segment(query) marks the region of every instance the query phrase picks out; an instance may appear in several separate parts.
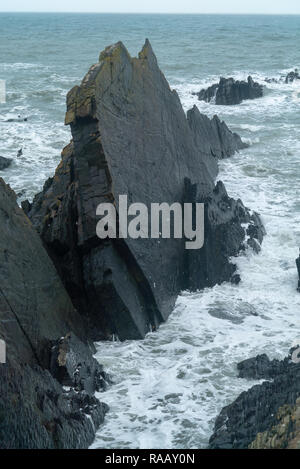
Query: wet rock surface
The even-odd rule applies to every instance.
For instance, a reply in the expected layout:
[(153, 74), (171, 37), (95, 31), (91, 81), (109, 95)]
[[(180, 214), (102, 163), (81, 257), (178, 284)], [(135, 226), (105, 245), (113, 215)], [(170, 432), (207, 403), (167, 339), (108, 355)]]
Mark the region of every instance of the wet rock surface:
[[(101, 387), (102, 367), (93, 359), (83, 321), (74, 308), (50, 259), (31, 223), (17, 204), (14, 192), (0, 178), (0, 338), (6, 342), (7, 363), (0, 364), (0, 448), (86, 448), (92, 442), (96, 429), (103, 420), (107, 407), (92, 396), (94, 389)], [(60, 382), (51, 375), (50, 361), (55, 351), (54, 347), (59, 338), (67, 335), (71, 336), (76, 348), (69, 360), (67, 355), (68, 371), (72, 373), (71, 359), (83, 364), (83, 373), (79, 377), (82, 384), (79, 389), (72, 381), (70, 392), (66, 394)]]
[(6, 364), (0, 366), (0, 449), (81, 449), (88, 448), (93, 441), (96, 430), (103, 421), (108, 408), (96, 398), (84, 392), (79, 393), (73, 390), (64, 391), (62, 387), (47, 370), (43, 369), (38, 365), (32, 365), (22, 364), (18, 361), (8, 359)]
[(0, 170), (3, 170), (9, 167), (11, 164), (13, 160), (9, 158), (6, 158), (2, 156), (0, 156)]
[(105, 390), (107, 385), (111, 383), (109, 376), (104, 371), (102, 366), (95, 360), (91, 358), (90, 350), (72, 333), (68, 333), (66, 336), (61, 338), (51, 349), (50, 368), (51, 373), (62, 385), (73, 388), (76, 392), (84, 391), (88, 394), (93, 395), (97, 391)]
[[(298, 353), (296, 349), (290, 351), (289, 357), (282, 361), (269, 359), (266, 355), (261, 355), (238, 364), (239, 376), (248, 379), (266, 379), (262, 384), (254, 386), (246, 392), (242, 393), (233, 403), (223, 409), (216, 420), (214, 433), (210, 439), (210, 449), (245, 449), (249, 447), (255, 448), (259, 446), (264, 447), (272, 446), (277, 447), (287, 447), (296, 438), (297, 432), (299, 438), (299, 428), (298, 413), (300, 390), (300, 364), (294, 360), (294, 353)], [(284, 426), (280, 425), (280, 420)]]
[(298, 69), (295, 69), (295, 70), (288, 73), (285, 79), (285, 83), (292, 83), (296, 80), (300, 80), (300, 75)]
[(233, 132), (229, 129), (223, 120), (222, 122), (216, 114), (211, 120), (205, 115), (201, 113), (195, 105), (192, 109), (187, 112), (187, 119), (190, 127), (194, 132), (195, 143), (197, 147), (202, 149), (207, 155), (211, 154), (218, 159), (221, 159), (229, 157), (240, 150), (247, 148), (249, 145), (243, 142), (239, 135)]
[(300, 80), (300, 75), (298, 69), (294, 69), (296, 70), (291, 71), (286, 75), (280, 75), (282, 76), (278, 79), (279, 78), (265, 78), (265, 82), (270, 84), (275, 83), (279, 84), (282, 83), (288, 84), (292, 83), (297, 80)]
[[(226, 189), (223, 183), (219, 181), (210, 196), (205, 199), (197, 199), (197, 194), (194, 201), (205, 202), (205, 225), (204, 244), (203, 248), (197, 251), (186, 251), (186, 281), (185, 288), (195, 290), (220, 284), (225, 280), (231, 279), (232, 283), (238, 284), (241, 279), (237, 273), (235, 264), (227, 261), (231, 256), (235, 256), (239, 253), (245, 251), (247, 245), (254, 246), (257, 253), (259, 252), (265, 231), (259, 217), (255, 212), (251, 213), (243, 204), (241, 200), (236, 200), (228, 196)], [(192, 188), (189, 180), (186, 180), (187, 193), (192, 193)], [(247, 240), (245, 245), (245, 230), (242, 225), (247, 226), (246, 230)], [(191, 196), (186, 197), (191, 201)], [(219, 253), (215, 254), (212, 258), (212, 253)]]
[(195, 93), (198, 97), (199, 100), (207, 102), (212, 102), (217, 105), (237, 105), (246, 100), (259, 98), (263, 96), (263, 86), (258, 83), (254, 82), (250, 75), (246, 81), (239, 81), (232, 78), (220, 78), (219, 83), (213, 85), (207, 89), (202, 89), (199, 93)]
[[(227, 195), (214, 186), (218, 170), (217, 159), (228, 156), (245, 145), (237, 135), (233, 133), (216, 117), (211, 120), (201, 115), (195, 106), (186, 117), (176, 92), (171, 90), (158, 65), (150, 44), (147, 40), (138, 58), (132, 58), (121, 42), (105, 49), (100, 56), (99, 62), (92, 66), (80, 85), (73, 88), (68, 94), (66, 121), (71, 127), (73, 141), (63, 150), (62, 159), (53, 178), (47, 181), (42, 193), (37, 195), (32, 204), (23, 204), (24, 209), (40, 234), (74, 304), (88, 324), (90, 335), (95, 340), (117, 336), (121, 339), (139, 339), (167, 318), (174, 306), (177, 295), (183, 287), (196, 288), (203, 287), (206, 270), (210, 268), (209, 285), (230, 279), (234, 269), (227, 255), (237, 255), (246, 235), (240, 224), (241, 219), (250, 221), (250, 212), (243, 207), (240, 219), (236, 217), (242, 204), (228, 203)], [(163, 203), (206, 201), (211, 208), (207, 208), (207, 231), (209, 238), (203, 252), (204, 264), (191, 264), (185, 248), (185, 239), (120, 239), (100, 240), (96, 235), (96, 207), (103, 202), (113, 202), (120, 214), (119, 195), (128, 195), (128, 204), (139, 202), (150, 208), (151, 203)], [(195, 190), (186, 191), (185, 178)], [(228, 241), (225, 251), (221, 235)], [(234, 231), (234, 241), (229, 240)]]

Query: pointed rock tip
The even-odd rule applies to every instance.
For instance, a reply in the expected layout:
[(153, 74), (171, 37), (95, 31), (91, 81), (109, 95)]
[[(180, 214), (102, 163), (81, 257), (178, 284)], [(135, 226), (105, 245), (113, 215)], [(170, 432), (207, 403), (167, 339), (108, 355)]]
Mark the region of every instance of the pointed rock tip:
[(99, 58), (99, 62), (103, 61), (108, 58), (111, 58), (120, 54), (123, 52), (128, 56), (129, 56), (129, 54), (126, 48), (122, 42), (120, 41), (116, 43), (108, 46), (101, 52)]
[(151, 56), (155, 57), (156, 58), (149, 40), (150, 39), (146, 38), (144, 45), (140, 53), (139, 54), (139, 58), (148, 58)]

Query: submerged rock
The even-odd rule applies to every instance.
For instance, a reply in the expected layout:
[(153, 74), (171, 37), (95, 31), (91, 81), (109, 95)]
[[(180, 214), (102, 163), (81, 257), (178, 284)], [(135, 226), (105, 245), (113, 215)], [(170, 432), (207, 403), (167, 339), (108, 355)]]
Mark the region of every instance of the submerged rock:
[(0, 156), (0, 170), (3, 170), (9, 167), (11, 164), (13, 160), (9, 158), (7, 158)]
[(300, 75), (298, 69), (294, 69), (296, 70), (290, 72), (286, 75), (281, 75), (281, 77), (279, 78), (265, 78), (265, 82), (270, 83), (275, 83), (279, 84), (281, 83), (285, 83), (287, 84), (292, 83), (296, 80), (300, 79)]
[(254, 386), (246, 392), (242, 393), (233, 403), (223, 409), (216, 420), (214, 433), (210, 439), (210, 449), (241, 449), (261, 447), (285, 447), (295, 444), (296, 431), (299, 438), (299, 420), (296, 426), (291, 425), (294, 421), (292, 415), (299, 415), (300, 379), (300, 364), (296, 360), (292, 360), (295, 350), (291, 350), (289, 357), (282, 361), (276, 360), (269, 360), (265, 354), (238, 364), (239, 376), (250, 379), (265, 379), (270, 380)]
[[(145, 334), (167, 318), (173, 309), (177, 295), (183, 287), (201, 288), (208, 283), (212, 285), (230, 279), (235, 268), (230, 261), (230, 256), (237, 255), (240, 249), (244, 249), (245, 230), (241, 226), (242, 222), (251, 222), (251, 215), (240, 201), (232, 201), (221, 186), (214, 187), (218, 170), (217, 159), (228, 156), (246, 145), (216, 117), (211, 120), (204, 116), (194, 107), (186, 117), (176, 92), (171, 90), (158, 65), (150, 44), (147, 40), (138, 58), (132, 58), (121, 42), (104, 49), (98, 63), (92, 66), (80, 85), (73, 88), (68, 94), (66, 121), (71, 127), (73, 141), (62, 151), (62, 159), (53, 178), (47, 181), (42, 192), (36, 196), (32, 204), (22, 204), (40, 234), (77, 309), (88, 322), (91, 338), (96, 339), (118, 336), (121, 340), (143, 338)], [(185, 239), (99, 239), (96, 235), (96, 207), (102, 202), (113, 202), (120, 213), (119, 195), (128, 195), (128, 204), (139, 201), (150, 209), (151, 203), (167, 203), (204, 201), (207, 205), (206, 246), (197, 254), (200, 263), (195, 263), (185, 248)], [(206, 273), (209, 268), (210, 272), (208, 281)]]
[(250, 75), (246, 81), (237, 81), (232, 78), (220, 78), (219, 83), (213, 85), (207, 89), (202, 89), (199, 93), (195, 93), (200, 101), (213, 102), (217, 105), (235, 105), (239, 104), (243, 101), (246, 100), (259, 98), (263, 96), (263, 86), (253, 81), (252, 77)]
[(264, 82), (265, 80), (265, 82), (270, 84), (274, 83), (278, 84), (276, 83), (280, 83), (280, 80), (275, 78), (265, 78)]
[(294, 82), (296, 80), (300, 80), (300, 75), (298, 69), (295, 69), (295, 70), (288, 73), (285, 79), (285, 82), (286, 84)]
[[(70, 334), (76, 343), (76, 350), (72, 358), (76, 357), (76, 363), (84, 363), (84, 373), (81, 377), (85, 384), (92, 381), (100, 383), (99, 378), (104, 371), (93, 358), (82, 319), (75, 310), (49, 257), (31, 223), (16, 203), (16, 194), (0, 179), (0, 338), (5, 341), (7, 362), (0, 365), (0, 447), (4, 449), (17, 448), (87, 448), (93, 440), (96, 429), (103, 420), (107, 407), (92, 396), (93, 386), (84, 385), (76, 392), (65, 393), (62, 384), (51, 375), (50, 363), (54, 353), (54, 347), (60, 337)], [(86, 405), (83, 410), (83, 401)], [(70, 385), (75, 388), (74, 383)]]

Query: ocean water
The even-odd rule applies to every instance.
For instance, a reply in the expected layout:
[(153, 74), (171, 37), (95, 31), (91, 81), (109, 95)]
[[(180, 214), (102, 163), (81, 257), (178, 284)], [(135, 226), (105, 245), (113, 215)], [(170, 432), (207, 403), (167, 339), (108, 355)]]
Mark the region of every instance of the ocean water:
[[(203, 112), (211, 116), (217, 113), (230, 127), (250, 143), (250, 147), (231, 158), (221, 162), (219, 178), (224, 181), (230, 196), (241, 197), (245, 204), (261, 213), (267, 232), (261, 253), (257, 256), (249, 252), (235, 260), (243, 281), (239, 286), (225, 284), (196, 293), (182, 292), (170, 319), (155, 333), (150, 333), (143, 341), (105, 342), (97, 344), (97, 357), (111, 374), (116, 383), (99, 397), (111, 406), (105, 422), (99, 430), (92, 448), (206, 448), (217, 415), (221, 408), (255, 383), (237, 378), (236, 362), (265, 351), (271, 357), (283, 357), (300, 334), (300, 295), (296, 292), (297, 278), (295, 262), (300, 244), (300, 84), (265, 84), (264, 77), (277, 78), (300, 65), (300, 16), (119, 15), (41, 14), (0, 14), (0, 79), (6, 80), (8, 103), (0, 105), (0, 155), (14, 158), (13, 166), (0, 174), (20, 195), (20, 199), (33, 196), (53, 172), (60, 159), (60, 151), (70, 138), (69, 129), (63, 125), (66, 92), (74, 85), (78, 84), (90, 65), (96, 62), (100, 51), (109, 44), (122, 40), (132, 54), (136, 55), (147, 36), (151, 42), (161, 67), (172, 87), (176, 89), (186, 110), (194, 104)], [(263, 98), (232, 107), (225, 107), (199, 102), (191, 93), (215, 82), (222, 75), (245, 79), (250, 74), (266, 87)], [(17, 158), (20, 147), (24, 153)]]

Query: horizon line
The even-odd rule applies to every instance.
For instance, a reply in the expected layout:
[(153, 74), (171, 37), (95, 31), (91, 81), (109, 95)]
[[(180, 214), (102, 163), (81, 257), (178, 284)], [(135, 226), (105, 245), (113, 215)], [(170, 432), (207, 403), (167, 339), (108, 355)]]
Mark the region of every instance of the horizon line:
[(251, 12), (246, 13), (238, 12), (180, 12), (128, 12), (124, 11), (114, 12), (88, 11), (50, 11), (32, 10), (4, 11), (0, 10), (0, 14), (3, 13), (20, 13), (59, 14), (91, 14), (116, 15), (120, 14), (131, 15), (201, 15), (222, 16), (222, 15), (241, 16), (300, 16), (300, 12), (295, 13), (287, 12), (283, 13)]

